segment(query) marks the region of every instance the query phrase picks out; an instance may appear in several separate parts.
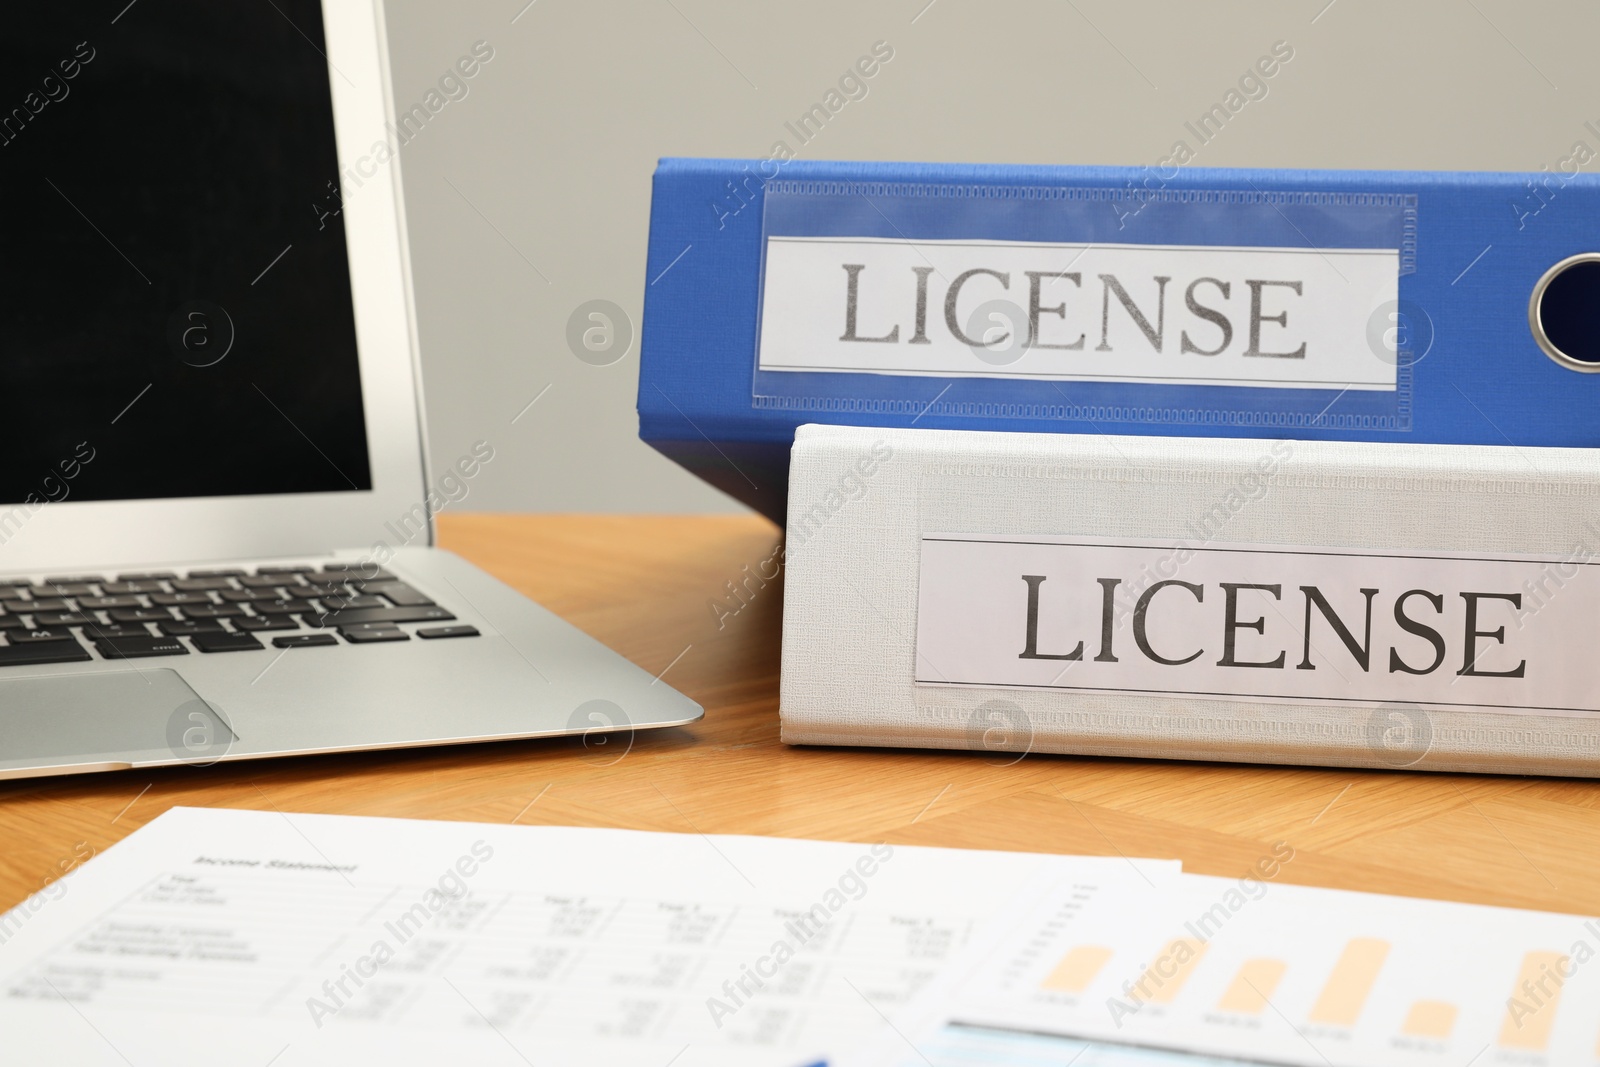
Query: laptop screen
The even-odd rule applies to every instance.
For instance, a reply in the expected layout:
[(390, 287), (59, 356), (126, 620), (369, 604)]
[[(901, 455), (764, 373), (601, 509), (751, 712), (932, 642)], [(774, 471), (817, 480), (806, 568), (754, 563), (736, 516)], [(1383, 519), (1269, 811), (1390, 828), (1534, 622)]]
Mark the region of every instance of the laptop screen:
[(0, 38), (0, 194), (7, 208), (0, 241), (0, 386), (7, 440), (0, 472), (0, 503), (351, 491), (371, 488), (322, 17), (318, 0), (217, 3), (213, 0), (77, 0), (10, 6)]

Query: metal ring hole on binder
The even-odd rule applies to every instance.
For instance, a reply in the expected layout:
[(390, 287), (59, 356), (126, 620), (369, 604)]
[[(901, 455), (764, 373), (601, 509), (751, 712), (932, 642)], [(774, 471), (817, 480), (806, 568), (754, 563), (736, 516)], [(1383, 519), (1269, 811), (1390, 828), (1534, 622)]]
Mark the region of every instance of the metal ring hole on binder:
[(1585, 253), (1566, 258), (1550, 268), (1534, 287), (1529, 306), (1529, 322), (1534, 338), (1545, 353), (1562, 366), (1585, 373), (1600, 372), (1600, 253)]

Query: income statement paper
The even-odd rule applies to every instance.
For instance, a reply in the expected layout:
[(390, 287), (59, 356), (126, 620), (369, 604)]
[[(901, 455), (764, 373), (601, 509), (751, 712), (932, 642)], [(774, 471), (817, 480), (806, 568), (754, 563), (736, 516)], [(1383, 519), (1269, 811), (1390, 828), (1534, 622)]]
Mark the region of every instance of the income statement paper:
[(1115, 1064), (1276, 1063), (1323, 1067), (1443, 1067), (1591, 1063), (1600, 1057), (1600, 921), (1576, 916), (1312, 888), (1261, 880), (1184, 875), (1153, 893), (1086, 897), (1064, 883), (1019, 909), (1010, 929), (967, 951), (894, 1016), (895, 1028), (838, 1060), (838, 1067), (948, 1067), (959, 1064)]
[(1003, 916), (1019, 887), (1074, 883), (1091, 899), (1147, 891), (1178, 877), (1177, 863), (762, 838), (175, 808), (0, 918), (0, 1031), (7, 1056), (61, 1065), (417, 1063), (796, 1066), (843, 1051), (916, 994), (942, 966)]

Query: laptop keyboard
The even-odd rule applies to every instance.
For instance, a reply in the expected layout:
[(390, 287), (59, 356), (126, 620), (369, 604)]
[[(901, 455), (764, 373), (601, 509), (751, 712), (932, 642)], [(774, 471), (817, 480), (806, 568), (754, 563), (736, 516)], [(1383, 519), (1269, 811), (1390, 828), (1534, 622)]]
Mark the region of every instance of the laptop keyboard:
[(103, 575), (48, 576), (41, 580), (0, 578), (0, 667), (259, 650), (366, 644), (478, 636), (476, 628), (454, 622), (456, 616), (392, 574), (365, 563), (329, 563), (322, 566), (266, 566), (255, 569), (219, 569)]

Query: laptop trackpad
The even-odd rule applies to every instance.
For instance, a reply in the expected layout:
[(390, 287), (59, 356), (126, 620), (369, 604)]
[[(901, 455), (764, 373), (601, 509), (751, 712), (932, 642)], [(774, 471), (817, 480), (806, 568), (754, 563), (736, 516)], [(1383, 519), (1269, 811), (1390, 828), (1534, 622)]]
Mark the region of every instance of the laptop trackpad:
[(206, 764), (222, 757), (237, 738), (226, 721), (172, 669), (157, 668), (79, 675), (0, 679), (0, 776), (6, 771), (87, 764), (86, 770), (111, 765), (180, 760)]

